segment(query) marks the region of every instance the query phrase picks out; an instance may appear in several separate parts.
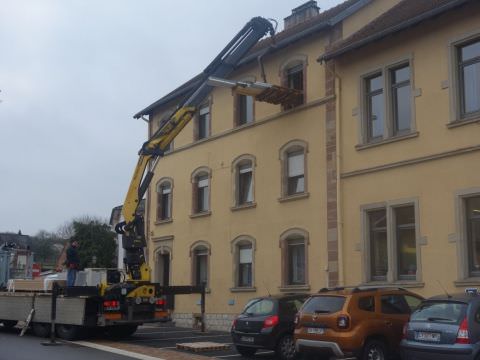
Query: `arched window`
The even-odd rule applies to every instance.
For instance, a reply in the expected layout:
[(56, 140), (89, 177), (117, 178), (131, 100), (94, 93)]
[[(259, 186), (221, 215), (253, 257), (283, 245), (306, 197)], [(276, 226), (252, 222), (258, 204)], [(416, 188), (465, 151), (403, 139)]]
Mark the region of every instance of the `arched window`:
[(306, 286), (308, 283), (308, 259), (307, 255), (308, 241), (308, 233), (301, 229), (290, 229), (282, 234), (280, 240), (280, 245), (282, 252), (282, 283), (284, 287), (293, 286)]
[(159, 222), (163, 221), (167, 221), (172, 219), (172, 199), (173, 181), (170, 179), (161, 179), (157, 185), (157, 215), (156, 217)]
[(208, 287), (209, 281), (209, 267), (210, 249), (210, 245), (206, 242), (202, 241), (198, 241), (193, 244), (191, 248), (190, 253), (192, 260), (192, 285), (197, 286), (204, 284)]
[(254, 261), (255, 241), (256, 240), (249, 236), (243, 235), (234, 239), (231, 244), (233, 257), (234, 271), (233, 270), (234, 277), (233, 281), (234, 287), (239, 289), (244, 288), (254, 288)]
[(282, 186), (282, 197), (286, 197), (304, 194), (307, 193), (306, 170), (307, 160), (306, 162), (307, 147), (307, 143), (301, 140), (293, 140), (283, 146), (280, 150), (280, 158), (282, 170), (281, 178)]
[(305, 94), (306, 90), (306, 79), (307, 55), (296, 55), (291, 57), (290, 57), (281, 65), (280, 70), (281, 81), (283, 86), (299, 90), (303, 92), (303, 96), (299, 97), (289, 105), (284, 106), (284, 110), (292, 109), (305, 103), (306, 102), (306, 98)]
[(234, 206), (246, 206), (254, 204), (254, 178), (255, 158), (251, 155), (242, 155), (235, 160), (232, 165), (232, 169), (234, 174)]
[(196, 214), (207, 213), (210, 211), (210, 186), (211, 170), (205, 167), (201, 167), (194, 171), (192, 175), (192, 214)]

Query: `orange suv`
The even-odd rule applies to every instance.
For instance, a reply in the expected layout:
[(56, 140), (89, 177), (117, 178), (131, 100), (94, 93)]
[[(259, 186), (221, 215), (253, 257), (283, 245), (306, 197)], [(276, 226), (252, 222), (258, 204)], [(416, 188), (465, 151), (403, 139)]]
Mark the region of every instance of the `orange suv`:
[(411, 312), (419, 305), (423, 298), (416, 294), (400, 288), (390, 288), (356, 287), (347, 288), (321, 289), (318, 294), (313, 295), (304, 303), (295, 320), (296, 325), (294, 336), (297, 352), (306, 354), (311, 353), (323, 354), (340, 358), (355, 356), (361, 359), (383, 360), (398, 352), (399, 346), (402, 336), (403, 327), (408, 320)]

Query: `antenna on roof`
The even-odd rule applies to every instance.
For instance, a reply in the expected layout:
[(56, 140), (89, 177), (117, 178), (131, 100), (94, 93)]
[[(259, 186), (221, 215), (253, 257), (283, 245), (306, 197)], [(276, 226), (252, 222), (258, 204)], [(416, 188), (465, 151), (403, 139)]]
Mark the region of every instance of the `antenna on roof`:
[(447, 292), (447, 291), (439, 280), (437, 280), (438, 283), (444, 292), (447, 296), (449, 298), (453, 297)]

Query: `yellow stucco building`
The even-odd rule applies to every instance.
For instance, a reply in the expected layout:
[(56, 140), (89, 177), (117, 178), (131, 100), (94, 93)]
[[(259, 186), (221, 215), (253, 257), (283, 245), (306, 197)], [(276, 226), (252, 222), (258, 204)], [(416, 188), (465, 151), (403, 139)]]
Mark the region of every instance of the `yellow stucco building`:
[[(474, 1), (350, 0), (321, 13), (313, 0), (294, 9), (285, 20), (285, 29), (277, 35), (275, 48), (268, 40), (260, 41), (230, 78), (236, 80), (262, 80), (256, 57), (262, 55), (267, 81), (300, 89), (304, 92), (303, 100), (288, 108), (254, 101), (223, 88), (215, 88), (192, 122), (178, 135), (168, 153), (160, 161), (147, 196), (146, 223), (148, 238), (148, 258), (156, 280), (162, 284), (186, 285), (206, 282), (209, 292), (206, 299), (207, 325), (211, 328), (229, 328), (232, 319), (251, 297), (281, 292), (315, 292), (321, 287), (365, 283), (398, 284), (427, 295), (441, 292), (438, 281), (449, 290), (476, 283), (480, 272), (480, 171), (474, 167), (479, 158), (480, 84), (480, 6)], [(156, 130), (161, 120), (170, 114), (178, 101), (199, 82), (194, 78), (135, 115), (148, 119), (150, 135)], [(175, 318), (178, 324), (193, 325), (200, 310), (198, 295), (176, 297)]]

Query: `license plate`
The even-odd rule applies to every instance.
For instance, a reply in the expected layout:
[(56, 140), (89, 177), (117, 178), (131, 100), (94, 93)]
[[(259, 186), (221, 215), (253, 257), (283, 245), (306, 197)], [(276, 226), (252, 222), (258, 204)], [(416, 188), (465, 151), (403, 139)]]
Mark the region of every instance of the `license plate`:
[(432, 342), (440, 342), (440, 333), (424, 332), (415, 332), (415, 340), (419, 341)]
[(307, 333), (310, 334), (315, 334), (320, 335), (325, 333), (325, 329), (323, 328), (307, 328)]
[(252, 337), (241, 336), (240, 340), (243, 342), (252, 343), (254, 342), (254, 338)]

